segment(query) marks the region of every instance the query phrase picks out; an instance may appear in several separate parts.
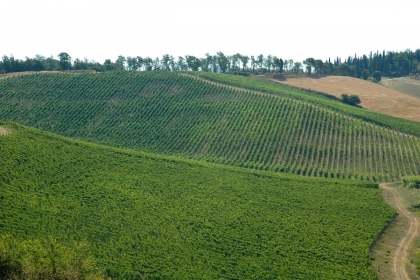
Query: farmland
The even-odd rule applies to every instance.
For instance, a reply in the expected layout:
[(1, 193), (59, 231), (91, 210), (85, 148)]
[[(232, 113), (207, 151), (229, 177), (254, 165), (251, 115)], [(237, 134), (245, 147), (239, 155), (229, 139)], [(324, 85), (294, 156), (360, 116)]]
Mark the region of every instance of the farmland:
[(201, 160), (261, 170), (285, 172), (301, 175), (330, 178), (352, 178), (374, 181), (396, 180), (402, 176), (419, 174), (420, 136), (420, 124), (359, 109), (281, 85), (255, 79), (207, 73), (195, 73), (199, 78), (173, 73), (109, 72), (111, 73), (70, 75), (66, 74), (30, 75), (7, 78), (0, 81), (0, 119), (10, 120), (66, 136), (117, 147), (132, 148), (149, 152), (180, 156)]
[[(273, 79), (272, 80), (296, 87), (313, 90), (330, 94), (340, 98), (342, 94), (354, 94), (360, 97), (362, 106), (367, 109), (384, 114), (416, 121), (420, 121), (420, 113), (418, 109), (420, 106), (420, 99), (414, 97), (415, 90), (411, 89), (411, 96), (407, 96), (404, 91), (399, 92), (398, 89), (403, 87), (401, 86), (397, 88), (391, 86), (387, 87), (357, 78), (341, 76), (304, 76), (285, 76), (285, 79), (280, 81)], [(392, 83), (397, 86), (399, 79), (395, 79)], [(391, 82), (384, 82), (381, 83), (391, 84)]]
[(59, 242), (70, 247), (74, 241), (87, 243), (99, 269), (108, 276), (130, 279), (137, 277), (183, 279), (210, 278), (243, 279), (247, 278), (270, 279), (281, 277), (287, 279), (376, 279), (369, 264), (368, 253), (372, 241), (395, 214), (383, 201), (381, 197), (374, 184), (348, 180), (313, 178), (211, 164), (130, 150), (117, 149), (73, 140), (11, 123), (0, 123), (9, 133), (0, 137), (0, 234), (11, 233), (20, 240), (37, 239), (53, 236)]
[(420, 98), (420, 80), (413, 79), (408, 77), (404, 77), (400, 78), (388, 79), (383, 79), (380, 83), (386, 87), (405, 94), (416, 98)]

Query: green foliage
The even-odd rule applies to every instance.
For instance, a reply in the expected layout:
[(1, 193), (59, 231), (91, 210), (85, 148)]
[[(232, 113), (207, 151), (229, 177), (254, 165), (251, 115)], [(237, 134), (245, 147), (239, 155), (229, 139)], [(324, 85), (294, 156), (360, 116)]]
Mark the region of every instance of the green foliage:
[(402, 177), (403, 186), (407, 188), (420, 188), (420, 176), (406, 176)]
[(361, 102), (360, 98), (356, 95), (350, 95), (350, 96), (347, 94), (342, 94), (342, 102), (350, 105), (355, 106), (359, 105)]
[[(61, 248), (70, 248), (74, 252), (73, 242), (86, 242), (90, 244), (87, 254), (94, 257), (99, 268), (109, 277), (131, 279), (216, 279), (227, 278), (234, 279), (376, 279), (369, 265), (368, 254), (370, 244), (395, 213), (384, 203), (378, 189), (359, 181), (311, 178), (209, 164), (99, 146), (72, 140), (9, 123), (4, 125), (12, 132), (5, 136), (0, 136), (0, 235), (12, 233), (16, 240), (34, 240), (29, 243), (45, 256), (52, 241), (57, 253), (56, 269), (57, 273), (67, 251)], [(34, 262), (51, 270), (51, 263), (46, 256), (43, 263)], [(56, 238), (48, 240), (47, 235)], [(15, 252), (20, 250), (5, 250)]]
[(379, 71), (375, 71), (373, 74), (373, 78), (378, 82), (382, 81), (381, 80), (381, 72)]
[(316, 95), (281, 84), (251, 77), (244, 77), (228, 75), (224, 75), (213, 73), (196, 72), (191, 74), (204, 78), (211, 81), (233, 86), (275, 94), (285, 97), (289, 97), (295, 99), (310, 102), (329, 109), (336, 111), (340, 113), (358, 118), (368, 122), (408, 134), (420, 137), (420, 123), (374, 112), (366, 110), (362, 110), (332, 101), (325, 97)]
[(88, 245), (85, 243), (76, 243), (70, 248), (61, 245), (52, 237), (40, 240), (27, 240), (19, 242), (9, 234), (0, 236), (0, 279), (54, 279), (58, 280), (63, 279), (103, 279), (103, 277), (95, 267), (95, 260), (88, 253)]
[(364, 69), (363, 72), (363, 78), (364, 80), (368, 80), (368, 79), (370, 75), (370, 71), (368, 69)]
[[(63, 135), (109, 145), (139, 149), (144, 151), (189, 157), (207, 161), (258, 169), (287, 172), (309, 176), (326, 176), (319, 169), (340, 178), (360, 178), (381, 181), (387, 176), (392, 180), (401, 176), (419, 174), (419, 139), (373, 125), (315, 102), (320, 99), (327, 104), (354, 108), (322, 98), (305, 99), (299, 97), (312, 96), (301, 91), (287, 89), (285, 95), (270, 83), (261, 83), (268, 87), (262, 93), (236, 89), (207, 82), (197, 78), (173, 73), (159, 73), (113, 72), (111, 73), (67, 75), (60, 74), (30, 75), (0, 80), (1, 101), (0, 106), (0, 119), (8, 119)], [(227, 77), (234, 81), (244, 81), (243, 86), (251, 86), (250, 82), (259, 80), (237, 76), (220, 74), (215, 76)], [(311, 170), (303, 172), (307, 166), (312, 166)]]

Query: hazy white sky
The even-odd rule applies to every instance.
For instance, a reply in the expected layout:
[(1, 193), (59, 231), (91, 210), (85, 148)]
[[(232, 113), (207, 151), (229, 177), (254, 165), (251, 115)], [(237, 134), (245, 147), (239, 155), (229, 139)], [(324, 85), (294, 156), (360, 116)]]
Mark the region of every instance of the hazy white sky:
[(283, 58), (298, 61), (311, 57), (324, 60), (338, 56), (343, 57), (366, 54), (372, 50), (401, 51), (408, 49), (420, 49), (419, 0), (240, 0), (200, 0), (111, 0), (14, 0), (0, 2), (0, 56), (12, 54), (17, 58), (33, 57), (37, 54), (56, 57), (60, 52), (68, 52), (72, 58), (95, 60), (101, 63), (108, 58), (114, 61), (120, 55), (126, 56), (159, 57), (166, 53), (175, 56), (193, 55), (203, 57), (207, 52), (211, 54), (221, 51), (228, 55), (238, 53), (250, 55), (269, 54)]

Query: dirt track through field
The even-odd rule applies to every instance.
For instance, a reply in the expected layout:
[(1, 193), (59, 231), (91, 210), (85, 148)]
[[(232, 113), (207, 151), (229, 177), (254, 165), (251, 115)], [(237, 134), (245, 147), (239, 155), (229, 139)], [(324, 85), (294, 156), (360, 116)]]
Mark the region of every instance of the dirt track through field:
[(361, 104), (364, 108), (381, 113), (416, 121), (420, 121), (420, 98), (416, 98), (375, 83), (355, 78), (342, 76), (309, 77), (307, 76), (299, 76), (287, 77), (286, 75), (284, 80), (270, 79), (269, 80), (304, 89), (309, 89), (330, 94), (340, 98), (342, 94), (354, 94), (359, 96), (362, 102)]
[(392, 265), (392, 271), (394, 275), (394, 279), (403, 280), (410, 279), (409, 274), (407, 271), (407, 264), (409, 263), (409, 259), (410, 249), (413, 243), (419, 234), (419, 223), (418, 219), (411, 214), (405, 207), (401, 197), (395, 189), (391, 185), (393, 184), (380, 184), (381, 188), (391, 193), (394, 201), (394, 206), (399, 214), (406, 218), (409, 224), (408, 230), (398, 244), (398, 246), (395, 252), (390, 258), (389, 264)]

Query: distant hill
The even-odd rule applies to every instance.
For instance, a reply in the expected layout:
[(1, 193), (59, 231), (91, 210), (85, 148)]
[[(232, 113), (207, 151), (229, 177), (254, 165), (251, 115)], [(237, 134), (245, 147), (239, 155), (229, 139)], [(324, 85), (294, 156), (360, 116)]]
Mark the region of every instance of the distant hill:
[[(404, 87), (400, 79), (390, 80), (386, 80), (382, 82), (387, 87), (360, 79), (344, 76), (309, 76), (305, 75), (299, 76), (290, 76), (285, 75), (283, 80), (270, 79), (285, 84), (305, 89), (309, 89), (330, 94), (340, 98), (342, 94), (354, 94), (359, 96), (362, 102), (361, 105), (365, 108), (380, 113), (420, 122), (420, 99), (414, 98), (417, 92), (420, 98), (420, 83), (416, 84), (412, 79), (414, 86), (409, 89), (410, 84), (404, 78)], [(406, 95), (411, 91), (411, 96)]]
[(0, 80), (0, 120), (10, 120), (66, 136), (118, 147), (132, 148), (150, 152), (188, 157), (207, 161), (257, 169), (292, 173), (302, 175), (332, 178), (356, 178), (366, 180), (383, 181), (394, 180), (404, 175), (419, 174), (420, 138), (408, 134), (420, 135), (420, 123), (412, 122), (370, 112), (285, 86), (250, 78), (201, 72), (199, 78), (183, 74), (160, 72), (109, 72), (94, 74), (42, 74), (18, 76)]
[[(60, 244), (71, 247), (74, 241), (89, 243), (89, 252), (96, 260), (97, 267), (108, 277), (130, 279), (251, 279), (376, 279), (376, 275), (369, 265), (368, 252), (374, 239), (395, 214), (384, 202), (380, 194), (373, 184), (336, 179), (311, 178), (209, 164), (188, 160), (105, 147), (73, 140), (11, 123), (0, 123), (0, 127), (9, 132), (0, 136), (0, 235), (11, 234), (20, 241), (53, 238)], [(80, 100), (75, 91), (66, 95), (67, 100)], [(51, 98), (40, 91), (30, 94), (41, 95), (44, 102)], [(45, 256), (44, 262), (48, 263), (49, 256)], [(67, 102), (68, 106), (77, 106)], [(111, 106), (108, 111), (116, 109)]]
[(383, 79), (382, 78), (381, 84), (385, 86), (386, 87), (405, 94), (416, 98), (420, 98), (420, 80), (413, 79), (408, 77), (401, 77), (403, 78)]

